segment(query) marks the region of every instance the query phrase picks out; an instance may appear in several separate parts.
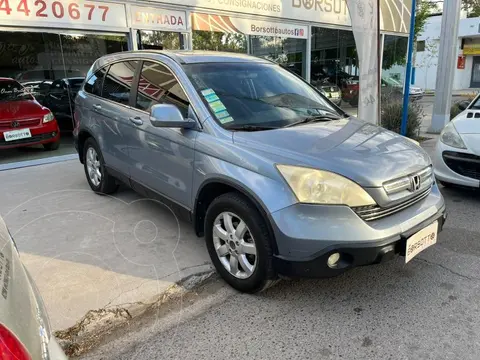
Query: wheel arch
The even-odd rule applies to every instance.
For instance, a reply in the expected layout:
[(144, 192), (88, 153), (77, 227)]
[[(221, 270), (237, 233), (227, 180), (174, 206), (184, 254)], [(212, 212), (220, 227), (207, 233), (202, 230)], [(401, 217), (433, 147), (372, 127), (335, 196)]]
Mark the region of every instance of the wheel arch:
[(258, 210), (265, 222), (269, 233), (269, 237), (272, 241), (272, 248), (275, 254), (278, 254), (277, 245), (275, 239), (275, 235), (268, 212), (264, 203), (251, 191), (243, 185), (238, 183), (233, 180), (222, 178), (212, 178), (204, 181), (199, 188), (195, 200), (193, 214), (193, 223), (196, 235), (198, 236), (204, 236), (204, 225), (205, 215), (208, 207), (214, 199), (223, 194), (230, 192), (236, 192), (242, 195), (250, 201)]

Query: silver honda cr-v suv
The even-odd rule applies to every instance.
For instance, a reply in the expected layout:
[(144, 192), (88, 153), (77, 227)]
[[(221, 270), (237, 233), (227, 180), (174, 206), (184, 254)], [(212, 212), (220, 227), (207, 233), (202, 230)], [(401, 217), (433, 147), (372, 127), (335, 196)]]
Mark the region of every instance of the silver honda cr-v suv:
[(445, 204), (433, 177), (430, 158), (415, 142), (384, 129), (348, 116), (313, 87), (294, 74), (271, 62), (249, 56), (229, 53), (136, 51), (104, 56), (94, 63), (76, 100), (75, 111), (76, 127), (74, 131), (78, 152), (91, 188), (98, 193), (113, 193), (120, 180), (145, 196), (160, 198), (192, 222), (198, 236), (204, 236), (211, 259), (220, 275), (232, 286), (242, 291), (253, 292), (266, 288), (280, 276), (323, 277), (337, 275), (352, 267), (378, 263), (400, 253), (407, 262), (436, 241), (445, 219)]

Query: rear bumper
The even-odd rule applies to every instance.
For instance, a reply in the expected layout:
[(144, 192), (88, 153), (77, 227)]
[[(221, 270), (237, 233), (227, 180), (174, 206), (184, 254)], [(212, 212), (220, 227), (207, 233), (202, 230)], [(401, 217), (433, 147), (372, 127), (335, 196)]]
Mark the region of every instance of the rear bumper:
[[(445, 207), (444, 207), (433, 216), (409, 230), (394, 237), (372, 242), (368, 242), (341, 244), (333, 245), (313, 255), (311, 259), (304, 261), (297, 261), (278, 256), (274, 258), (274, 265), (277, 272), (282, 275), (293, 277), (308, 277), (321, 278), (337, 276), (346, 271), (355, 267), (381, 263), (392, 259), (398, 255), (405, 256), (406, 241), (409, 237), (435, 221), (438, 221), (438, 233), (442, 230), (446, 217)], [(327, 264), (327, 260), (333, 253), (341, 253), (341, 259), (337, 268), (330, 268)]]

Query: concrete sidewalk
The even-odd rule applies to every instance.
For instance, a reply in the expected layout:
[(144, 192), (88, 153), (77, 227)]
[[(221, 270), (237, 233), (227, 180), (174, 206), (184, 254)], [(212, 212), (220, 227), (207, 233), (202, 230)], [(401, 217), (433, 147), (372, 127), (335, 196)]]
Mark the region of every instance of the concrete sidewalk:
[(129, 189), (122, 189), (113, 197), (96, 195), (89, 188), (81, 165), (77, 160), (0, 172), (0, 189), (1, 195), (0, 212), (10, 229), (20, 250), (22, 260), (33, 277), (43, 296), (54, 330), (62, 330), (71, 327), (91, 310), (123, 308), (133, 304), (147, 304), (154, 301), (171, 285), (191, 275), (211, 271), (210, 261), (203, 240), (196, 237), (191, 226), (178, 221), (177, 217), (164, 205), (154, 201), (142, 198)]

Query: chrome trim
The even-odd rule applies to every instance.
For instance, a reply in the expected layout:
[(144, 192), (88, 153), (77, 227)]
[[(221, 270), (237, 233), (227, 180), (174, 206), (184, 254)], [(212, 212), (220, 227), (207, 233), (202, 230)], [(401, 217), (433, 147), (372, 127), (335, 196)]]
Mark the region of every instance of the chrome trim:
[[(431, 166), (429, 166), (422, 170), (408, 175), (403, 177), (388, 181), (383, 183), (383, 187), (387, 194), (394, 194), (406, 190), (413, 192), (423, 189), (432, 184), (433, 180), (433, 171)], [(412, 187), (413, 185), (412, 179), (418, 176), (420, 179), (420, 184), (418, 188)]]
[(363, 220), (368, 221), (376, 220), (393, 214), (400, 211), (405, 209), (410, 206), (424, 199), (430, 194), (432, 187), (430, 187), (417, 195), (411, 198), (406, 201), (396, 205), (389, 207), (383, 208), (377, 205), (358, 207), (352, 208)]

